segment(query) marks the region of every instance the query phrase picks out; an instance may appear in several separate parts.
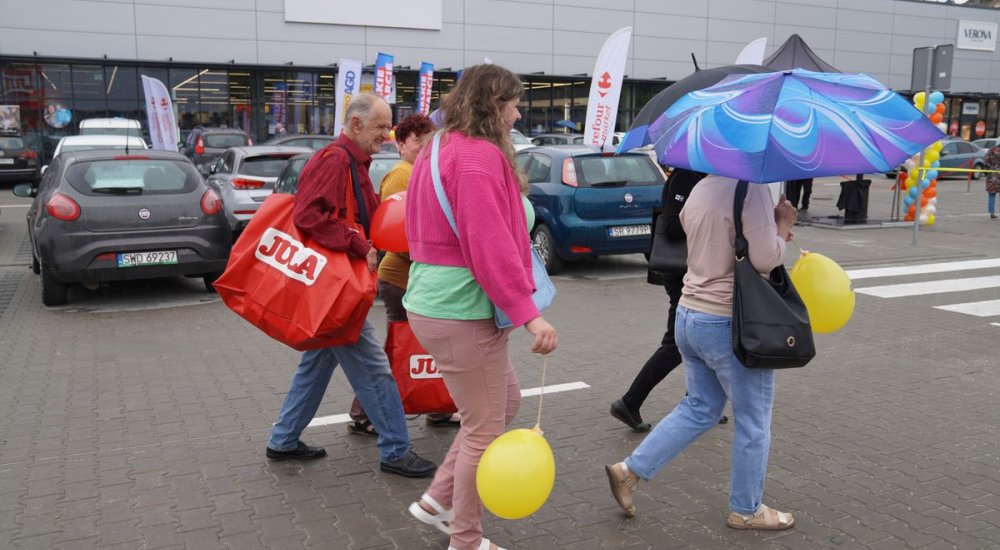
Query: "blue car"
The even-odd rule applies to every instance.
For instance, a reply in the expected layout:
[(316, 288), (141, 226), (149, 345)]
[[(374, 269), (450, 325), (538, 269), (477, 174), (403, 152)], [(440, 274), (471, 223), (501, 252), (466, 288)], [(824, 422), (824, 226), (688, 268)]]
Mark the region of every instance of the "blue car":
[(516, 155), (518, 166), (525, 173), (530, 187), (528, 197), (535, 209), (536, 221), (531, 233), (533, 243), (545, 261), (549, 274), (557, 273), (565, 262), (584, 257), (618, 254), (649, 253), (653, 209), (660, 207), (662, 187), (665, 182), (663, 173), (647, 154), (639, 153), (602, 153), (597, 147), (582, 145), (564, 145), (525, 149)]

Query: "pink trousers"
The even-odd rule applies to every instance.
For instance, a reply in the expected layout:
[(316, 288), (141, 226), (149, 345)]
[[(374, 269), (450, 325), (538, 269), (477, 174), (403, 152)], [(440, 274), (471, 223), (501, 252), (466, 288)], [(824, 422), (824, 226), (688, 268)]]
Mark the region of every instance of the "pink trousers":
[(461, 428), (427, 491), (428, 495), (446, 508), (451, 508), (454, 513), (451, 525), (451, 545), (459, 550), (474, 550), (478, 548), (483, 534), (481, 520), (483, 508), (476, 489), (476, 471), (481, 456), (490, 443), (504, 432), (520, 406), (520, 390), (518, 380), (510, 362), (507, 347), (509, 330), (498, 329), (493, 319), (481, 320), (449, 320), (429, 318), (409, 313), (410, 326), (420, 342), (432, 356), (461, 415)]

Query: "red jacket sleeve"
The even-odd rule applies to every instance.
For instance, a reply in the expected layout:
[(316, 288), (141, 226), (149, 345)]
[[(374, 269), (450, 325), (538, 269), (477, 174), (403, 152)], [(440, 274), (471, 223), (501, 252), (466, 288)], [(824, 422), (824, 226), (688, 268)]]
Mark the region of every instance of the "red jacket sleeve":
[(346, 216), (346, 186), (351, 184), (350, 167), (347, 152), (331, 146), (328, 150), (321, 151), (308, 162), (300, 177), (293, 210), (293, 219), (296, 227), (324, 248), (333, 251), (344, 251), (364, 259), (372, 245), (358, 231), (344, 223)]

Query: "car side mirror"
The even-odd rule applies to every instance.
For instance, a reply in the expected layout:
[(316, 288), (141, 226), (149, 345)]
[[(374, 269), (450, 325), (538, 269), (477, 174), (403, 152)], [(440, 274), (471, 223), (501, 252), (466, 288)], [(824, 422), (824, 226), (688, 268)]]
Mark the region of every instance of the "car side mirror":
[(214, 165), (200, 165), (199, 170), (202, 176), (206, 177), (212, 175), (214, 172)]
[(14, 186), (12, 191), (15, 196), (26, 198), (31, 198), (35, 197), (37, 193), (37, 189), (31, 184), (27, 183), (23, 183)]

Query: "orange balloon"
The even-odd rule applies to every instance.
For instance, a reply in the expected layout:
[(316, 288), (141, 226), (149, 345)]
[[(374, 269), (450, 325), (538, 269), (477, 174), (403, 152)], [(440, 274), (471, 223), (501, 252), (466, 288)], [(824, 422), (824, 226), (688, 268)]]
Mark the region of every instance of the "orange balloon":
[(936, 107), (936, 113), (939, 113), (943, 115), (946, 109), (945, 103), (941, 102), (943, 103), (938, 103)]
[(937, 194), (936, 189), (932, 187), (925, 190), (924, 195), (925, 197), (930, 198), (935, 198)]
[(372, 244), (378, 249), (390, 252), (408, 252), (408, 243), (405, 230), (405, 199), (406, 191), (387, 197), (377, 208), (371, 220), (371, 232)]
[(936, 188), (937, 183), (937, 179), (934, 179), (930, 181), (928, 185), (928, 188)]
[(913, 216), (915, 216), (916, 212), (916, 206), (913, 204), (911, 204), (908, 209), (908, 215), (912, 217)]
[(911, 222), (914, 220), (915, 216), (914, 214), (910, 213), (911, 214), (907, 214), (904, 218), (904, 221)]
[(929, 201), (929, 198), (925, 195), (921, 197), (921, 207), (926, 207)]
[(930, 121), (935, 124), (941, 123), (943, 120), (943, 115), (940, 113), (934, 112), (936, 113), (931, 114), (930, 117)]

